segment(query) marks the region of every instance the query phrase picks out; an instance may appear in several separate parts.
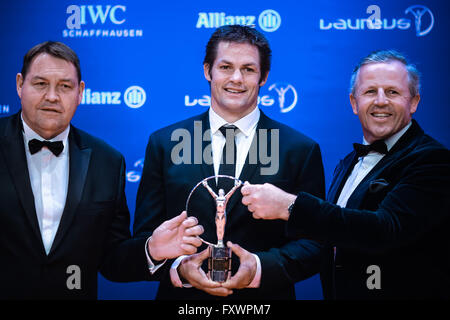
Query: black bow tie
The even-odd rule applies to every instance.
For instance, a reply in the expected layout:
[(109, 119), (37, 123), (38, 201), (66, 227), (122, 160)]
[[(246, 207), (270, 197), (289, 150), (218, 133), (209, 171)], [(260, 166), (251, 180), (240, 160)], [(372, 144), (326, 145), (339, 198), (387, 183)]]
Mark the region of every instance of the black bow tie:
[(367, 155), (370, 151), (375, 151), (382, 154), (386, 154), (388, 152), (387, 147), (384, 141), (382, 140), (378, 140), (373, 143), (369, 145), (365, 145), (357, 143), (353, 143), (354, 150), (356, 151), (357, 157), (363, 157)]
[(33, 139), (28, 142), (30, 152), (31, 154), (35, 154), (36, 153), (42, 149), (42, 147), (46, 146), (55, 156), (59, 156), (59, 155), (63, 150), (64, 146), (62, 142), (63, 141), (57, 141), (53, 142), (49, 141), (41, 141), (37, 139)]

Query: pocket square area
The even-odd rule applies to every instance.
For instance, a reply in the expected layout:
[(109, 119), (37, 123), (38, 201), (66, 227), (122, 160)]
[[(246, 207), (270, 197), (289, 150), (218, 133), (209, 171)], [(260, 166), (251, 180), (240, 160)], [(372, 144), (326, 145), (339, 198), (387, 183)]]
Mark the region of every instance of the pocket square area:
[(369, 192), (374, 193), (378, 192), (383, 189), (387, 187), (390, 184), (384, 179), (378, 179), (371, 181), (369, 185)]

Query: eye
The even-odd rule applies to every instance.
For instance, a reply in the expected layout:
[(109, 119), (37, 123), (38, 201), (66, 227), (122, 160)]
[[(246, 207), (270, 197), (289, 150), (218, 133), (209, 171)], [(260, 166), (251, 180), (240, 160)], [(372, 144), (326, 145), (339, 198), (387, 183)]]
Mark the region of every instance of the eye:
[(376, 94), (376, 90), (374, 89), (369, 89), (365, 91), (364, 94), (369, 94), (367, 95)]
[(255, 72), (255, 69), (254, 69), (250, 67), (246, 67), (245, 70), (246, 72), (250, 72), (251, 73)]
[(390, 89), (386, 92), (390, 95), (398, 95), (399, 93), (399, 92), (393, 89)]
[(220, 68), (218, 69), (224, 70), (228, 70), (232, 68), (228, 65), (222, 65), (218, 67)]
[(46, 82), (42, 81), (37, 81), (39, 82), (35, 82), (33, 85), (37, 87), (44, 87), (46, 84)]

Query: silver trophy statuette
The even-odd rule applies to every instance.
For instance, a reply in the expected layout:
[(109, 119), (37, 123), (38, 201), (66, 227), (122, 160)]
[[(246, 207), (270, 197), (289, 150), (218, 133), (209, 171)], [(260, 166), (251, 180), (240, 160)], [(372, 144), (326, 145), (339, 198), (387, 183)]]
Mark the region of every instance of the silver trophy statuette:
[[(211, 280), (218, 282), (224, 282), (231, 276), (231, 249), (225, 246), (223, 242), (226, 222), (227, 215), (226, 208), (228, 201), (237, 189), (242, 185), (241, 181), (230, 176), (219, 175), (206, 178), (196, 185), (192, 191), (187, 201), (186, 210), (188, 213), (188, 204), (190, 197), (195, 189), (201, 184), (205, 187), (216, 202), (216, 211), (215, 220), (216, 226), (217, 244), (209, 243), (203, 240), (209, 247), (208, 270), (208, 274)], [(215, 177), (232, 179), (236, 182), (234, 186), (226, 195), (224, 189), (219, 189), (218, 195), (212, 190), (207, 181)]]

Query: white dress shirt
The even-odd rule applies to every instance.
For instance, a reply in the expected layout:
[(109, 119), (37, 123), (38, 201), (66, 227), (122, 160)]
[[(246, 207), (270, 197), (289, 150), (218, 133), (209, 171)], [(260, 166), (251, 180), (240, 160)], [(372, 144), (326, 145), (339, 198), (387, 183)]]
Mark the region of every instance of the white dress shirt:
[[(342, 207), (346, 207), (348, 200), (356, 188), (364, 178), (376, 165), (385, 155), (374, 151), (370, 151), (366, 156), (359, 158), (345, 184), (338, 199), (337, 204)], [(408, 129), (411, 125), (411, 122), (401, 130), (384, 141), (387, 147), (388, 152), (400, 138)], [(363, 144), (368, 145), (369, 143), (363, 137)]]
[(25, 145), (25, 150), (31, 186), (33, 192), (36, 212), (42, 239), (46, 254), (48, 254), (54, 240), (66, 202), (68, 186), (69, 168), (69, 159), (68, 136), (70, 129), (70, 125), (61, 133), (49, 141), (62, 141), (64, 146), (62, 153), (57, 157), (48, 149), (44, 147), (38, 152), (32, 155), (29, 150), (28, 143), (31, 139), (46, 140), (40, 136), (29, 127), (22, 118), (23, 128), (23, 137)]
[[(222, 134), (219, 129), (226, 124), (234, 125), (239, 129), (235, 135), (236, 151), (236, 168), (235, 177), (238, 179), (241, 173), (254, 136), (256, 132), (256, 128), (260, 117), (260, 111), (257, 106), (253, 111), (244, 117), (233, 123), (229, 123), (218, 115), (211, 107), (209, 110), (209, 118), (211, 133), (211, 143), (213, 158), (214, 172), (216, 176), (219, 173), (220, 161), (222, 157), (223, 148), (226, 142), (226, 138)], [(257, 270), (254, 278), (251, 283), (246, 287), (253, 288), (259, 287), (261, 276), (261, 263), (259, 257), (255, 254), (253, 254), (257, 263)], [(181, 262), (186, 256), (181, 256), (175, 260), (171, 267), (172, 270), (176, 270)], [(173, 273), (173, 275), (178, 278), (174, 282), (181, 284), (177, 271)], [(189, 284), (183, 284), (184, 287), (193, 287)]]
[[(252, 112), (232, 124), (236, 126), (239, 129), (235, 135), (236, 151), (236, 168), (235, 177), (238, 179), (241, 173), (256, 130), (260, 115), (260, 111), (257, 106)], [(228, 122), (222, 118), (211, 108), (209, 110), (209, 117), (211, 132), (211, 142), (213, 158), (214, 170), (215, 175), (219, 174), (220, 161), (222, 157), (223, 148), (226, 142), (226, 138), (222, 134), (219, 129)]]

